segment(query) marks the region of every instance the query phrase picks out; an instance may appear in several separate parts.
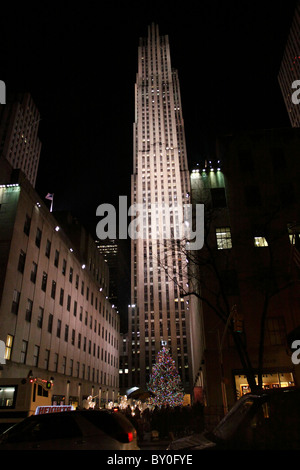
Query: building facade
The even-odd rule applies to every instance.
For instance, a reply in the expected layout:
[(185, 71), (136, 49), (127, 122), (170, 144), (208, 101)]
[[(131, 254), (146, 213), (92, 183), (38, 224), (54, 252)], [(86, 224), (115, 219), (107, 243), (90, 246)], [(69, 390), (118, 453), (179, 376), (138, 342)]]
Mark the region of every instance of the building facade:
[(17, 94), (9, 98), (5, 105), (0, 105), (0, 155), (7, 159), (13, 168), (22, 170), (34, 188), (35, 186), (41, 149), (41, 143), (38, 137), (38, 131), (40, 118), (40, 114), (34, 103), (32, 97), (29, 93)]
[(115, 239), (107, 239), (95, 241), (97, 248), (102, 255), (109, 269), (109, 302), (117, 308), (120, 315), (121, 331), (123, 333), (128, 330), (127, 310), (130, 299), (130, 271), (129, 262), (130, 264), (129, 254), (127, 248), (127, 239), (125, 244), (123, 240)]
[(129, 307), (128, 330), (128, 382), (130, 386), (139, 386), (145, 389), (157, 353), (161, 348), (162, 340), (169, 348), (180, 374), (185, 390), (189, 393), (192, 380), (190, 376), (191, 372), (189, 317), (189, 300), (181, 296), (186, 277), (186, 268), (181, 256), (181, 240), (179, 231), (180, 215), (183, 205), (190, 202), (190, 185), (186, 151), (184, 128), (178, 74), (171, 66), (170, 50), (168, 36), (160, 36), (157, 25), (152, 24), (148, 29), (148, 37), (140, 39), (138, 51), (138, 72), (136, 77), (135, 94), (134, 149), (132, 184), (132, 205), (139, 204), (141, 209), (139, 234), (131, 240), (131, 303)]
[(294, 15), (284, 51), (278, 75), (278, 79), (282, 94), (289, 117), (292, 127), (300, 127), (300, 110), (299, 106), (300, 98), (298, 90), (300, 86), (300, 2), (297, 1)]
[(236, 399), (249, 390), (247, 372), (251, 371), (258, 382), (258, 374), (262, 372), (262, 385), (266, 388), (294, 385), (299, 385), (300, 376), (299, 365), (293, 363), (291, 345), (288, 339), (290, 334), (298, 328), (300, 323), (300, 273), (299, 240), (300, 194), (297, 180), (299, 172), (299, 151), (300, 135), (298, 129), (278, 129), (247, 132), (237, 132), (219, 139), (215, 161), (199, 164), (191, 173), (192, 201), (205, 204), (205, 244), (196, 260), (197, 276), (193, 279), (199, 283), (200, 320), (202, 330), (198, 345), (198, 363), (197, 384), (199, 396), (210, 409), (219, 411), (216, 421), (233, 405)]
[(117, 398), (119, 387), (120, 320), (118, 314), (108, 301), (108, 269), (93, 240), (77, 222), (79, 237), (69, 238), (63, 224), (53, 216), (22, 173), (15, 175), (13, 171), (13, 177), (2, 182), (0, 189), (0, 238), (1, 242), (0, 301), (0, 340), (5, 343), (5, 355), (6, 363), (1, 366), (1, 376), (18, 378), (30, 375), (53, 381), (53, 399), (55, 403), (77, 404), (81, 405), (84, 398), (90, 394), (103, 403)]

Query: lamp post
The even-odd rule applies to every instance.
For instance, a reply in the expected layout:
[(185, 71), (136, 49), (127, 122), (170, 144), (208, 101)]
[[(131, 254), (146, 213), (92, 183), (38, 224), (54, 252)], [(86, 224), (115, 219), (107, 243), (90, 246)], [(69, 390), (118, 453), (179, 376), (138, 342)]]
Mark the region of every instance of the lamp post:
[(80, 407), (81, 405), (81, 383), (79, 383), (78, 386), (78, 403)]
[(221, 341), (220, 338), (220, 333), (218, 328), (218, 332), (219, 354), (220, 362), (221, 384), (223, 407), (224, 415), (226, 415), (228, 411), (227, 395), (226, 390), (226, 386), (224, 378), (224, 373), (223, 356), (222, 351), (225, 335), (227, 332), (228, 327), (231, 320), (234, 315), (236, 315), (237, 309), (236, 305), (232, 305), (231, 311), (227, 319)]
[(65, 402), (67, 402), (64, 404), (68, 405), (69, 403), (69, 394), (70, 382), (68, 379), (66, 389), (66, 398)]
[(101, 408), (101, 394), (102, 390), (100, 386), (99, 388), (99, 408)]

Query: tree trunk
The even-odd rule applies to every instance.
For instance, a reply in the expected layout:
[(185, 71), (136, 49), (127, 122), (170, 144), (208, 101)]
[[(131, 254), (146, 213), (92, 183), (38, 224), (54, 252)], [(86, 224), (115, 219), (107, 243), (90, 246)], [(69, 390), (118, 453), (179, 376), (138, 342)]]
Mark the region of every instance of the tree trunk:
[(243, 370), (247, 378), (248, 384), (252, 392), (253, 392), (258, 389), (258, 385), (256, 383), (255, 377), (255, 373), (252, 366), (246, 349), (242, 342), (241, 335), (240, 333), (232, 332), (233, 337), (237, 352), (241, 362)]
[(266, 294), (265, 297), (263, 309), (261, 318), (260, 333), (259, 351), (258, 354), (258, 385), (259, 389), (263, 388), (262, 378), (263, 364), (264, 351), (265, 329), (266, 317), (268, 308), (268, 304), (269, 300), (268, 294)]

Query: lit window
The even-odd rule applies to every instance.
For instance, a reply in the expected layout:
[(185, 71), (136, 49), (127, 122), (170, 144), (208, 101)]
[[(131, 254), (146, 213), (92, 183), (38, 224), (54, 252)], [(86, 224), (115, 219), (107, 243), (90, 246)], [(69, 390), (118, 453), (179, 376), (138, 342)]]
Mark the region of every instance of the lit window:
[(217, 247), (219, 250), (222, 249), (230, 249), (232, 248), (232, 244), (230, 227), (224, 227), (220, 228), (216, 228), (216, 233)]
[(14, 408), (14, 406), (16, 398), (16, 386), (2, 386), (0, 390), (0, 404), (1, 408)]
[(267, 239), (266, 241), (265, 237), (257, 236), (255, 237), (254, 238), (254, 245), (257, 247), (263, 247), (268, 246)]
[(5, 359), (10, 360), (11, 358), (12, 349), (13, 343), (13, 336), (8, 334), (6, 339), (5, 350)]

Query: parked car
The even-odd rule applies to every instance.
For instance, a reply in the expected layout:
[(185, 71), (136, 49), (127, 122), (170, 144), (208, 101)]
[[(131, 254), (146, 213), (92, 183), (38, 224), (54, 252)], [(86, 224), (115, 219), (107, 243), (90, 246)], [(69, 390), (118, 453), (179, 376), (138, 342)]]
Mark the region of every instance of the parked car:
[(272, 449), (277, 450), (300, 449), (300, 389), (293, 387), (264, 390), (257, 393), (249, 393), (240, 398), (229, 412), (221, 421), (211, 433), (195, 434), (174, 441), (169, 444), (168, 450), (188, 449), (192, 450), (251, 449)]
[(47, 450), (139, 450), (137, 443), (137, 435), (136, 430), (130, 422), (121, 412), (117, 412), (105, 410), (78, 410), (74, 411), (69, 411), (37, 415), (31, 416), (13, 426), (0, 435), (0, 450), (32, 450), (36, 449)]

